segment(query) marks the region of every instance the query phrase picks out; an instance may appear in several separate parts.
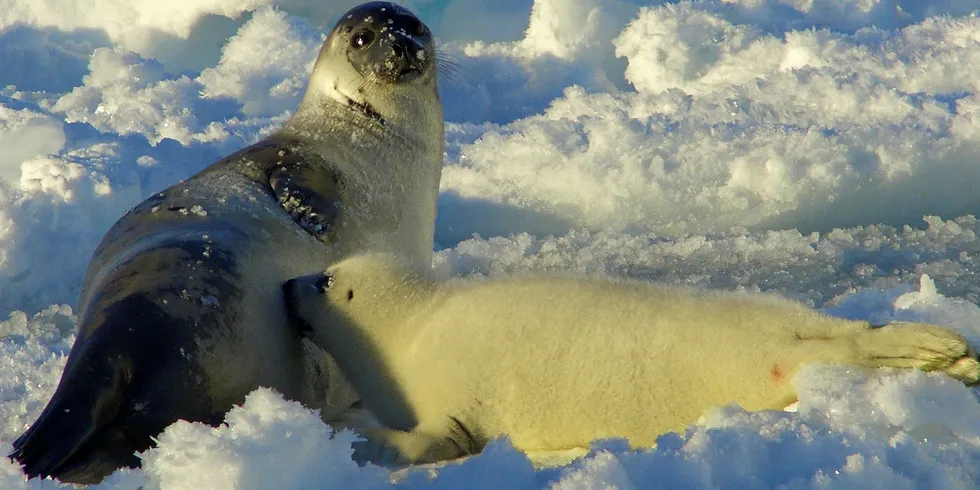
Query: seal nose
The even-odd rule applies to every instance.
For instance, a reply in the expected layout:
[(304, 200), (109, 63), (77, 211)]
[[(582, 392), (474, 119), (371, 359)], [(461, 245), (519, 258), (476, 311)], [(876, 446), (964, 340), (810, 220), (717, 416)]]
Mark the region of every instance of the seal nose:
[(425, 57), (419, 54), (424, 52), (424, 48), (410, 36), (395, 36), (391, 44), (391, 48), (393, 57), (403, 60), (409, 63), (414, 63)]
[(410, 78), (420, 75), (423, 71), (426, 60), (424, 48), (409, 36), (398, 35), (393, 38), (390, 46), (391, 54), (389, 58), (393, 65), (397, 67), (395, 71), (400, 81), (406, 81)]

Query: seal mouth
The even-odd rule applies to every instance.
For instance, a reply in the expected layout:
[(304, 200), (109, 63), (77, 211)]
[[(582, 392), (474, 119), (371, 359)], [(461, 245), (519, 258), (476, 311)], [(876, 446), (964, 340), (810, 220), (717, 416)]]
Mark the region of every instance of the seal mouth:
[(349, 108), (383, 125), (385, 121), (382, 115), (368, 103), (364, 102), (359, 102), (347, 97), (347, 103)]
[(415, 80), (422, 76), (422, 72), (419, 68), (413, 67), (406, 67), (399, 72), (396, 76), (396, 83), (407, 83)]

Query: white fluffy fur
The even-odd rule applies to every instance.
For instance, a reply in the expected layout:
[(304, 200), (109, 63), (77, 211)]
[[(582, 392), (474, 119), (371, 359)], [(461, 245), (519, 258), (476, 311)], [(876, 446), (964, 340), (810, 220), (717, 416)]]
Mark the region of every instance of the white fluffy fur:
[(387, 428), (368, 433), (404, 462), (421, 462), (452, 458), (480, 450), (488, 438), (506, 434), (521, 451), (554, 450), (585, 446), (595, 438), (626, 437), (633, 446), (652, 446), (656, 435), (691, 424), (709, 407), (734, 401), (748, 410), (779, 409), (796, 399), (791, 379), (802, 363), (819, 362), (940, 370), (969, 383), (980, 380), (980, 364), (972, 358), (965, 340), (949, 329), (931, 325), (902, 323), (872, 330), (866, 322), (829, 317), (796, 303), (774, 297), (681, 289), (633, 281), (554, 277), (527, 277), (488, 281), (438, 283), (388, 258), (378, 255), (353, 257), (329, 269), (333, 284), (323, 295), (308, 277), (294, 282), (291, 293), (297, 313), (313, 326), (312, 341), (331, 352), (366, 404)]

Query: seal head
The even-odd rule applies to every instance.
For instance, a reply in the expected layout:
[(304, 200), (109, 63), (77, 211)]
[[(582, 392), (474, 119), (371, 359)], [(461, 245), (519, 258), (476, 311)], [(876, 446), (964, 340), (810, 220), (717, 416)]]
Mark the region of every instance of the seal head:
[[(353, 8), (344, 15), (328, 36), (322, 48), (305, 99), (327, 94), (338, 101), (349, 105), (378, 121), (413, 113), (420, 90), (430, 96), (436, 96), (436, 56), (434, 39), (429, 28), (405, 8), (389, 2), (371, 2)], [(387, 92), (383, 98), (372, 95), (379, 91)]]
[(376, 77), (390, 83), (406, 82), (433, 73), (428, 68), (434, 59), (434, 50), (431, 34), (428, 28), (410, 12), (402, 7), (384, 2), (374, 2), (355, 7), (340, 20), (332, 35), (337, 38), (338, 43), (347, 43), (344, 51), (351, 66), (365, 78)]

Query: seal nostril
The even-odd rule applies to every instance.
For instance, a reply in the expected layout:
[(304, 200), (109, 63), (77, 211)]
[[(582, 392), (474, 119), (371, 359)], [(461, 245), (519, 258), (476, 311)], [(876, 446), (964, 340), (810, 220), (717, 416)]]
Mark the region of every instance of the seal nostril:
[(404, 58), (405, 56), (405, 48), (398, 43), (393, 43), (391, 48), (394, 55), (395, 56), (399, 58)]

